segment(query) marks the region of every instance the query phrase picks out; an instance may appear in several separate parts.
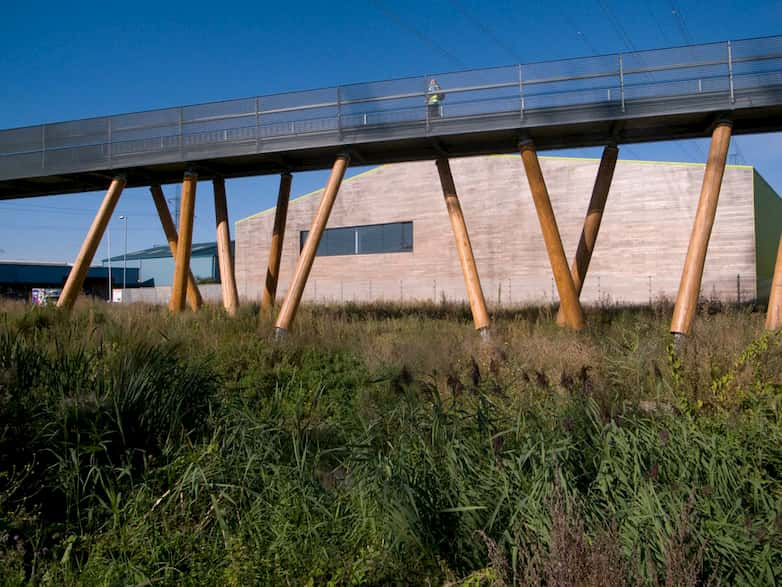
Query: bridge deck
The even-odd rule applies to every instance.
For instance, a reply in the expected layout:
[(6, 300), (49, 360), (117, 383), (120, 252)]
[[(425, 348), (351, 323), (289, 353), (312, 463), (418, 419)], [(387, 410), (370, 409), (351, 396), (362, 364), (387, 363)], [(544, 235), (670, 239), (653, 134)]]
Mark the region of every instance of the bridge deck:
[[(194, 168), (204, 179), (216, 175), (235, 177), (331, 167), (336, 154), (347, 150), (358, 165), (434, 158), (443, 153), (460, 156), (513, 151), (521, 137), (531, 137), (540, 149), (602, 145), (612, 141), (630, 143), (707, 136), (714, 121), (724, 116), (733, 119), (735, 134), (782, 131), (782, 36), (729, 42), (466, 71), (375, 82), (51, 124), (0, 131), (0, 199), (5, 199), (106, 189), (107, 178), (121, 172), (127, 175), (129, 186), (180, 182), (185, 169)], [(427, 107), (429, 79), (436, 78), (444, 98), (438, 112)]]

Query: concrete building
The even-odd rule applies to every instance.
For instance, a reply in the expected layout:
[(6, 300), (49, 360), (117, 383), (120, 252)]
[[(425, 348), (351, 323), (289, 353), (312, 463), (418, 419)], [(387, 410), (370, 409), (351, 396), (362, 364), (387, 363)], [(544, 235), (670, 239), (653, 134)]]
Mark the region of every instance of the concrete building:
[[(303, 297), (304, 301), (436, 300), (465, 301), (464, 282), (435, 164), (427, 161), (380, 166), (343, 182)], [(617, 165), (597, 243), (581, 299), (588, 304), (603, 300), (637, 304), (663, 297), (675, 299), (704, 172), (703, 164), (620, 161)], [(451, 161), (456, 187), (462, 204), (487, 302), (502, 305), (552, 302), (557, 296), (537, 217), (519, 156), (502, 155), (455, 159)], [(768, 297), (782, 220), (782, 200), (751, 166), (727, 166), (705, 267), (701, 295), (741, 301)], [(595, 159), (544, 157), (541, 162), (568, 259), (574, 257), (599, 161)], [(236, 280), (242, 298), (260, 300), (266, 271), (274, 213), (272, 208), (236, 222)], [(320, 200), (321, 190), (290, 200), (280, 273), (278, 301), (284, 296), (292, 276), (301, 247)]]

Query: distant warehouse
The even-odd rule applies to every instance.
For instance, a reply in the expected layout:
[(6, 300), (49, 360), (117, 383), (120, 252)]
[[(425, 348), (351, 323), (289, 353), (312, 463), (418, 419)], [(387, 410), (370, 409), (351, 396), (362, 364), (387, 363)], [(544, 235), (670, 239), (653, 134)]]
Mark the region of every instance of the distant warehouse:
[[(352, 178), (342, 184), (304, 294), (308, 301), (443, 300), (466, 301), (465, 288), (437, 172), (433, 161), (383, 165)], [(703, 164), (620, 161), (617, 165), (595, 251), (581, 298), (586, 304), (606, 300), (636, 304), (663, 297), (675, 299), (704, 172)], [(466, 220), (487, 302), (504, 305), (551, 302), (557, 294), (529, 189), (519, 156), (486, 156), (452, 160), (453, 174)], [(727, 300), (766, 300), (768, 296), (782, 221), (782, 200), (752, 166), (729, 165), (726, 169), (703, 278), (702, 295)], [(573, 260), (599, 160), (545, 157), (541, 161), (566, 253)], [(236, 278), (241, 296), (259, 300), (265, 278), (274, 213), (270, 209), (236, 222)], [(323, 190), (317, 191), (291, 200), (283, 250), (278, 299), (285, 293)]]

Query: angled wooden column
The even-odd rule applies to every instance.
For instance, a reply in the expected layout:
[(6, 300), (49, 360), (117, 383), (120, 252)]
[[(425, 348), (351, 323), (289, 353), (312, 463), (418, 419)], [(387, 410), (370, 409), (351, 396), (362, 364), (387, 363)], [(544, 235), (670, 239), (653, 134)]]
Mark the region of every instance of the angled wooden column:
[(217, 177), (213, 179), (218, 259), (219, 265), (222, 295), (224, 307), (229, 315), (235, 315), (239, 304), (231, 246), (230, 231), (228, 220), (227, 206), (224, 177)]
[(584, 318), (574, 283), (568, 266), (556, 221), (545, 182), (534, 145), (530, 140), (520, 143), (519, 148), (543, 235), (560, 299), (560, 307), (564, 311), (566, 324), (576, 331), (584, 327)]
[(766, 330), (777, 330), (782, 329), (782, 236), (780, 236), (779, 244), (769, 298), (765, 326)]
[(197, 174), (190, 172), (186, 172), (183, 179), (181, 196), (178, 245), (175, 260), (174, 277), (169, 308), (172, 313), (178, 313), (185, 309), (187, 278), (190, 268), (190, 261), (192, 249), (192, 240)]
[[(162, 190), (159, 185), (151, 185), (150, 191), (161, 222), (162, 227), (170, 249), (173, 258), (176, 259), (177, 251), (178, 235)], [(191, 271), (188, 268), (187, 283), (187, 298), (188, 304), (194, 312), (199, 309), (203, 302), (198, 286)]]
[(343, 177), (349, 162), (349, 155), (340, 155), (336, 159), (322, 197), (320, 204), (301, 252), (293, 278), (275, 324), (277, 336), (283, 336), (289, 328), (294, 318), (302, 297), (322, 235), (324, 231)]
[[(604, 149), (598, 170), (574, 261), (571, 267), (571, 273), (577, 296), (580, 296), (594, 249), (618, 157), (618, 148), (614, 145), (608, 145)], [(560, 306), (557, 316), (557, 324), (565, 325), (565, 314)]]
[(275, 214), (273, 230), (270, 246), (269, 259), (261, 307), (262, 312), (265, 316), (270, 316), (275, 303), (284, 238), (292, 178), (291, 174), (286, 172), (281, 175)]
[(439, 174), (444, 197), (451, 223), (461, 266), (464, 278), (475, 327), (479, 332), (489, 329), (490, 321), (467, 228), (456, 190), (448, 159), (443, 157), (436, 160), (436, 164)]
[[(106, 229), (126, 182), (126, 177), (117, 175), (112, 181), (83, 243), (77, 258), (70, 270), (65, 284), (56, 306), (68, 309), (72, 308), (76, 299), (81, 292), (89, 268), (101, 239)], [(111, 290), (108, 297), (111, 299)]]
[(702, 186), (675, 306), (671, 326), (671, 332), (676, 335), (687, 335), (690, 331), (697, 307), (706, 255), (716, 212), (730, 141), (732, 126), (730, 122), (724, 121), (719, 123), (713, 131)]

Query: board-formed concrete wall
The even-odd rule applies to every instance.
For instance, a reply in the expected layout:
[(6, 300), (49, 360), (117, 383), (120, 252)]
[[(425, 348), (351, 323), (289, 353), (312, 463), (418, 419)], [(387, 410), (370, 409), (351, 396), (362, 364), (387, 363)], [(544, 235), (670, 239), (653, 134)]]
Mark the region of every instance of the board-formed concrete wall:
[[(328, 226), (339, 227), (412, 220), (414, 237), (413, 252), (401, 253), (316, 257), (303, 300), (334, 301), (403, 300), (465, 300), (465, 287), (434, 161), (385, 165), (343, 181)], [(606, 301), (643, 304), (662, 296), (673, 299), (677, 291), (704, 172), (704, 165), (619, 161), (582, 297), (585, 304)], [(557, 297), (548, 259), (523, 168), (518, 155), (452, 159), (451, 166), (469, 230), (485, 295), (490, 305), (550, 302)], [(739, 279), (742, 299), (752, 299), (756, 294), (753, 168), (744, 166), (727, 166), (703, 279), (702, 296), (736, 300)], [(598, 160), (545, 157), (540, 158), (568, 258), (572, 262), (598, 165)], [(236, 260), (237, 284), (243, 299), (259, 300), (265, 276), (274, 211), (267, 210), (236, 223)], [(290, 201), (277, 301), (286, 293), (299, 255), (300, 232), (308, 229), (321, 197), (320, 191)]]

